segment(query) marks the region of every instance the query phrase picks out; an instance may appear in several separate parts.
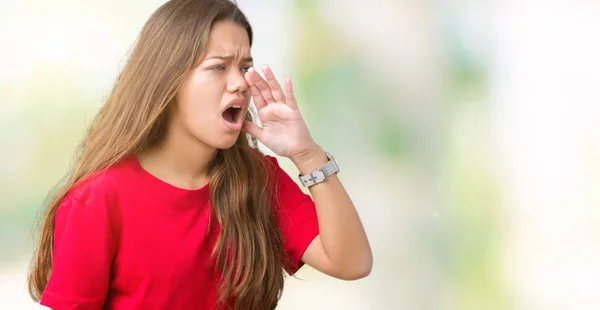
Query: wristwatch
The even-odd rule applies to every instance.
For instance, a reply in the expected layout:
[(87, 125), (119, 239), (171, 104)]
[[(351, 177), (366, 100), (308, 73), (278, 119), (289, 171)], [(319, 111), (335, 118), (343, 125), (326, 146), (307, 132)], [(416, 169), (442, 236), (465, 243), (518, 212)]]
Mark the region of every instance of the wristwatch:
[(299, 175), (299, 179), (304, 187), (309, 187), (322, 182), (328, 177), (339, 172), (339, 167), (334, 157), (330, 153), (326, 152), (325, 153), (329, 161), (322, 166), (316, 170), (304, 175)]

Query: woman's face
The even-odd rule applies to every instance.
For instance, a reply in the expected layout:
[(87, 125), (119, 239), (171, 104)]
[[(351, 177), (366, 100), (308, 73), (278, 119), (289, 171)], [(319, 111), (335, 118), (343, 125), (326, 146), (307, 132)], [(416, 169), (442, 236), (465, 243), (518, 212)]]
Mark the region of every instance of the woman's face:
[(173, 111), (171, 129), (175, 128), (183, 134), (189, 135), (194, 139), (216, 149), (226, 149), (231, 147), (238, 138), (250, 100), (250, 96), (244, 75), (253, 64), (251, 56), (249, 38), (245, 29), (230, 21), (216, 23), (210, 32), (204, 57), (198, 65), (188, 72), (176, 96), (176, 103)]

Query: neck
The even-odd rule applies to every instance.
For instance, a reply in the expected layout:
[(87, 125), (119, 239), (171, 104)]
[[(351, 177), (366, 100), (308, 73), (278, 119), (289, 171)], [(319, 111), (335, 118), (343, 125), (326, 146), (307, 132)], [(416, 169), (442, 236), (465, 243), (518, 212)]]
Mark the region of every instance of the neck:
[(168, 130), (163, 140), (155, 146), (142, 153), (138, 154), (138, 159), (141, 165), (144, 169), (158, 178), (176, 187), (187, 189), (195, 189), (200, 188), (208, 183), (208, 171), (210, 163), (216, 154), (217, 150), (199, 141), (190, 135), (181, 134)]

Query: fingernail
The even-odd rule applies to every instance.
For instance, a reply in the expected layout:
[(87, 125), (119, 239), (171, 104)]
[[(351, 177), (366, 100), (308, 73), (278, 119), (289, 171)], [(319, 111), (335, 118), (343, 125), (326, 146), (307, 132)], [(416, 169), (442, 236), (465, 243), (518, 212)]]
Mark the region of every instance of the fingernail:
[(268, 70), (269, 69), (268, 65), (263, 65), (263, 70)]

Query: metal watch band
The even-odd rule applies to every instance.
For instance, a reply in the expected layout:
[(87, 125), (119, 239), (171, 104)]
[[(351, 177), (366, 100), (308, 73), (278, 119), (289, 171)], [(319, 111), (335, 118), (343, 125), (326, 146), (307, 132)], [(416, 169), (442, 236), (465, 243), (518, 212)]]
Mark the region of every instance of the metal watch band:
[(304, 187), (309, 187), (322, 182), (328, 177), (339, 172), (339, 168), (335, 159), (329, 152), (325, 152), (326, 156), (330, 160), (318, 169), (307, 174), (303, 175), (299, 175), (299, 179)]

